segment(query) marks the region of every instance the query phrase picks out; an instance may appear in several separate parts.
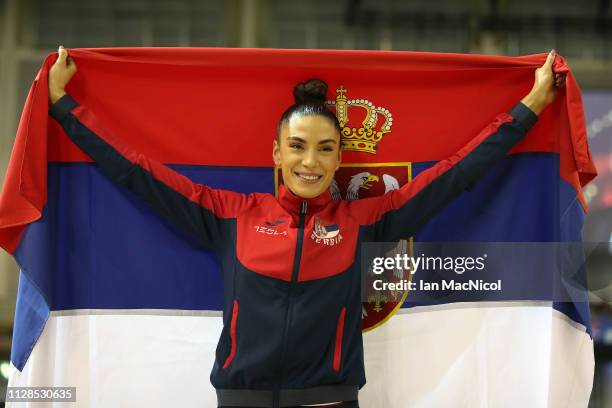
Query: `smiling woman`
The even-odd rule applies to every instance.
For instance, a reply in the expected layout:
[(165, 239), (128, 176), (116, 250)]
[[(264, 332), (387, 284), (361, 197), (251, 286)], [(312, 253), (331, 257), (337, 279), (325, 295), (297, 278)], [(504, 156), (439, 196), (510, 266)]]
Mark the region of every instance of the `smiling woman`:
[(277, 136), (273, 143), (273, 159), (276, 166), (281, 168), (285, 185), (292, 193), (304, 198), (311, 198), (316, 197), (327, 191), (334, 177), (335, 171), (339, 168), (341, 160), (340, 126), (336, 117), (325, 105), (327, 86), (322, 80), (314, 79), (297, 85), (294, 90), (295, 104), (286, 110), (281, 117), (277, 130)]
[[(215, 189), (196, 183), (161, 163), (129, 149), (118, 136), (104, 130), (95, 115), (65, 92), (65, 86), (76, 71), (75, 63), (61, 47), (58, 58), (49, 73), (50, 113), (74, 143), (96, 161), (98, 169), (113, 181), (144, 201), (163, 218), (208, 250), (220, 255), (224, 284), (223, 330), (220, 335), (210, 379), (216, 389), (218, 406), (271, 408), (305, 406), (358, 407), (358, 393), (366, 382), (362, 333), (361, 272), (368, 270), (368, 264), (362, 268), (360, 252), (362, 242), (395, 242), (412, 235), (454, 199), (478, 180), (518, 142), (536, 122), (537, 116), (555, 97), (552, 69), (553, 53), (536, 73), (533, 90), (508, 113), (502, 113), (453, 156), (420, 173), (415, 180), (380, 196), (359, 200), (333, 201), (329, 189), (341, 160), (341, 133), (337, 119), (325, 106), (326, 84), (318, 80), (306, 81), (295, 88), (296, 103), (282, 115), (273, 147), (273, 161), (282, 169), (284, 181), (277, 197), (263, 193), (243, 194)], [(375, 177), (365, 172), (358, 183), (367, 186)]]

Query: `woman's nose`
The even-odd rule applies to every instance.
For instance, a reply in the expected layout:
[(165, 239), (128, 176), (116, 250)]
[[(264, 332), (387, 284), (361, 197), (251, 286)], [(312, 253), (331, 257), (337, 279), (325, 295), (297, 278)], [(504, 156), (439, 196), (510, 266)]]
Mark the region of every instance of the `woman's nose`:
[(309, 168), (315, 167), (317, 162), (316, 153), (311, 151), (306, 153), (303, 158), (302, 163), (305, 167), (311, 167)]

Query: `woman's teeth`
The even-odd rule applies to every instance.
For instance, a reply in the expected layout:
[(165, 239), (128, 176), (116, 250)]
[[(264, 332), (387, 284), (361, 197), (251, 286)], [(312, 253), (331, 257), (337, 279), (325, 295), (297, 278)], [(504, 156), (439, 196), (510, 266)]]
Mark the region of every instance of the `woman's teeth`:
[(305, 175), (297, 173), (296, 174), (298, 177), (299, 178), (307, 182), (313, 182), (318, 180), (323, 176), (315, 175)]

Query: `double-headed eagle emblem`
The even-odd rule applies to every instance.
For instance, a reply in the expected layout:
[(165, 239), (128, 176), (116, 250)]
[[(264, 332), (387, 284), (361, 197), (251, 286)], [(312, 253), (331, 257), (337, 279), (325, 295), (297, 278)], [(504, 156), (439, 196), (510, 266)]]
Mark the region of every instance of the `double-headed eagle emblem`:
[[(347, 187), (345, 200), (351, 201), (359, 199), (359, 190), (371, 188), (371, 184), (375, 182), (379, 182), (379, 177), (368, 172), (360, 172), (351, 177)], [(398, 180), (394, 177), (387, 174), (383, 174), (382, 177), (385, 188), (384, 194), (395, 189), (399, 189), (400, 186)], [(334, 179), (330, 187), (330, 192), (333, 199), (337, 201), (342, 199), (340, 188), (336, 180)]]

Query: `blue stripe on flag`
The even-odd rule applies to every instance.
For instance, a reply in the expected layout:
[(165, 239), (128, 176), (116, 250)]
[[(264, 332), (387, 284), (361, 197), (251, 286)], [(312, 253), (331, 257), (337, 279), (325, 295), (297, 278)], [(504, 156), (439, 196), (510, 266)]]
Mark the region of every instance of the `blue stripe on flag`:
[[(94, 308), (111, 309), (149, 308), (199, 310), (222, 310), (222, 286), (218, 264), (213, 254), (202, 250), (187, 236), (159, 218), (154, 212), (125, 189), (115, 186), (101, 174), (95, 165), (83, 163), (49, 165), (48, 177), (49, 198), (41, 219), (28, 227), (16, 255), (19, 264), (27, 270), (49, 300), (51, 310), (84, 309)], [(243, 192), (274, 192), (273, 170), (269, 168), (217, 168), (202, 166), (175, 166), (176, 170), (199, 182), (218, 188), (222, 187)]]
[[(222, 306), (222, 283), (217, 262), (211, 253), (203, 251), (189, 238), (161, 219), (130, 193), (112, 184), (90, 163), (49, 165), (49, 201), (40, 220), (29, 226), (17, 253), (18, 261), (49, 300), (51, 310), (102, 308), (114, 309), (145, 308), (207, 310), (220, 310)], [(575, 198), (575, 192), (569, 185), (559, 182), (559, 158), (557, 154), (531, 153), (515, 155), (503, 160), (476, 185), (471, 193), (463, 194), (417, 234), (416, 241), (511, 242), (555, 242), (575, 239), (581, 228), (583, 213)], [(274, 188), (272, 168), (189, 166), (172, 166), (178, 171), (194, 180), (214, 187), (244, 192), (258, 191), (272, 193)], [(555, 305), (576, 320), (588, 326), (588, 312), (571, 305)], [(413, 168), (415, 176), (433, 163), (416, 163)], [(563, 224), (558, 223), (561, 212)]]
[(49, 308), (42, 294), (33, 282), (32, 283), (23, 269), (20, 273), (15, 314), (11, 353), (11, 362), (20, 372), (24, 367), (26, 362), (35, 344), (42, 332), (49, 315)]

